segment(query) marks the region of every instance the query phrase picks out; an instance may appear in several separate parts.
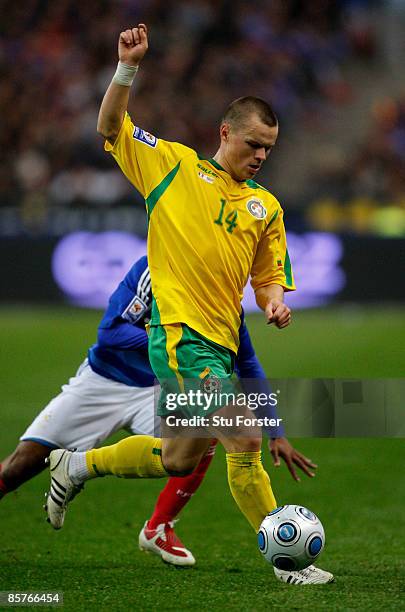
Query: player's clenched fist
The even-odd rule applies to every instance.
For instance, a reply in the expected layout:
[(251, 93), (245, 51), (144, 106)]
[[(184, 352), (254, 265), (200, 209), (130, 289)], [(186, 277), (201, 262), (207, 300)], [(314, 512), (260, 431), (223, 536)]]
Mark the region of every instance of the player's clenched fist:
[(272, 299), (266, 307), (265, 312), (268, 324), (275, 323), (276, 326), (281, 329), (288, 326), (291, 322), (291, 311), (289, 307), (284, 303), (280, 300), (276, 299)]
[(147, 28), (145, 24), (138, 24), (138, 26), (131, 29), (128, 29), (122, 32), (119, 37), (118, 50), (119, 59), (122, 63), (133, 66), (138, 66), (145, 54), (148, 48)]

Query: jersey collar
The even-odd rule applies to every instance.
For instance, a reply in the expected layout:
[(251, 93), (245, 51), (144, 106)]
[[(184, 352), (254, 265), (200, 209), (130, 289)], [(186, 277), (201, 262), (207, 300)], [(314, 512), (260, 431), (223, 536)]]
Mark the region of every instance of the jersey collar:
[(208, 158), (207, 161), (217, 169), (225, 172), (227, 171), (213, 158)]

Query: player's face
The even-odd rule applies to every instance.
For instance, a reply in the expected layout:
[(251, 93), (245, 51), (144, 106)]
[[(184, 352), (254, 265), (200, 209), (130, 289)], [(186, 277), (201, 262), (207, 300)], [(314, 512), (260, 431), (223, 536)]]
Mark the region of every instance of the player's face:
[(271, 127), (262, 122), (258, 116), (253, 113), (245, 122), (242, 126), (238, 127), (231, 126), (225, 123), (221, 127), (221, 144), (222, 151), (227, 168), (233, 178), (238, 181), (253, 179), (270, 153), (277, 140), (278, 132), (278, 126)]

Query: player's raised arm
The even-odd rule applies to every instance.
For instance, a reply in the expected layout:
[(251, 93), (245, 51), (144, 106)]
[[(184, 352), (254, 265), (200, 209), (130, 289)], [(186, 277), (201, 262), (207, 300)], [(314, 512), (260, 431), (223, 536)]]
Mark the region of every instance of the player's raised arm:
[(115, 142), (122, 124), (128, 104), (130, 88), (141, 61), (146, 53), (148, 46), (147, 29), (145, 24), (138, 24), (138, 26), (124, 31), (120, 33), (118, 44), (118, 51), (119, 61), (116, 72), (111, 82), (103, 99), (100, 109), (97, 126), (97, 131), (112, 144)]

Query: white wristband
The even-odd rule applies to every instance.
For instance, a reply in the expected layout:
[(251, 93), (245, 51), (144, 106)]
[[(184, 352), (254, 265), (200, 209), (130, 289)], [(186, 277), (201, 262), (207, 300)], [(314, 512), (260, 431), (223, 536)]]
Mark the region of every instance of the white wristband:
[(131, 66), (126, 64), (119, 61), (117, 67), (117, 68), (112, 80), (113, 82), (123, 86), (131, 86), (138, 70), (138, 66)]

